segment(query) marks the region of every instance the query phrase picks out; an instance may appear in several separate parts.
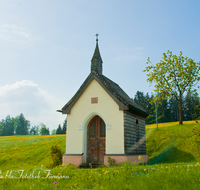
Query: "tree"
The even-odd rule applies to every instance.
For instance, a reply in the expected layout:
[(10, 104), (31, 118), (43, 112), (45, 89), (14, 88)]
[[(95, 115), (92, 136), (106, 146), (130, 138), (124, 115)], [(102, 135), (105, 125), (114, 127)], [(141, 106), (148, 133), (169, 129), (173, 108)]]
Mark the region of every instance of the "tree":
[(14, 135), (14, 118), (10, 118), (10, 115), (8, 115), (5, 120), (5, 124), (6, 134), (7, 136)]
[(200, 62), (194, 62), (191, 58), (185, 57), (182, 56), (182, 52), (181, 51), (179, 56), (173, 55), (171, 51), (168, 50), (167, 53), (163, 53), (163, 55), (162, 60), (154, 65), (151, 63), (150, 58), (147, 59), (147, 64), (152, 64), (152, 65), (146, 67), (146, 69), (142, 71), (144, 72), (148, 72), (147, 76), (148, 76), (147, 82), (148, 81), (151, 85), (153, 81), (154, 82), (156, 83), (154, 87), (155, 87), (155, 92), (160, 94), (158, 95), (160, 96), (155, 96), (153, 100), (154, 101), (161, 100), (162, 97), (169, 98), (173, 96), (178, 101), (179, 107), (179, 124), (183, 124), (183, 119), (182, 115), (183, 111), (183, 105), (184, 101), (183, 98), (183, 94), (189, 92), (196, 92), (196, 89), (193, 89), (200, 79), (199, 75), (200, 67)]
[(62, 132), (61, 125), (59, 123), (57, 130), (56, 129), (56, 134), (62, 134)]
[(46, 128), (46, 125), (42, 123), (41, 122), (39, 132), (41, 135), (45, 134), (49, 135), (49, 128)]
[(197, 93), (195, 93), (194, 96), (194, 105), (193, 109), (194, 107), (193, 114), (193, 119), (197, 120), (198, 119), (199, 121), (200, 117), (200, 101)]
[(30, 130), (30, 134), (33, 135), (38, 135), (39, 133), (39, 126), (32, 126), (32, 128)]
[(65, 119), (63, 123), (62, 134), (66, 134), (67, 126), (67, 119)]
[(56, 129), (53, 129), (51, 135), (56, 135)]
[(3, 120), (0, 122), (0, 136), (5, 136), (5, 120), (1, 119)]
[(29, 130), (30, 125), (30, 121), (26, 120), (23, 114), (21, 113), (19, 116), (15, 117), (14, 121), (15, 123), (16, 128), (15, 131), (16, 129), (16, 134), (19, 135), (27, 135)]

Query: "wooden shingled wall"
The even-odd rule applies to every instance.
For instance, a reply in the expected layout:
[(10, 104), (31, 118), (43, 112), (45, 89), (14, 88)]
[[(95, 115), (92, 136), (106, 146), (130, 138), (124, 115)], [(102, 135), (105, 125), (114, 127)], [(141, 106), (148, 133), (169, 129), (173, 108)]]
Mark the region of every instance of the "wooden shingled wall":
[[(124, 138), (125, 154), (146, 154), (146, 143), (145, 126), (145, 118), (140, 117), (128, 111), (124, 111)], [(137, 127), (139, 130), (140, 131), (135, 131), (137, 130)], [(139, 135), (137, 139), (137, 137), (138, 133)], [(138, 122), (135, 121), (138, 120)], [(137, 126), (135, 125), (138, 125), (138, 127)]]

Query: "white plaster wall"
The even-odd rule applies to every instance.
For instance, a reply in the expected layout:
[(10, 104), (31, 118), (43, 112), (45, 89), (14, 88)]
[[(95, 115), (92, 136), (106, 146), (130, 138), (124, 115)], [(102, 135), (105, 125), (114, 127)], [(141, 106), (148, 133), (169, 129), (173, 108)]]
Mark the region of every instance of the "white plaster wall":
[[(106, 154), (124, 154), (124, 130), (123, 115), (123, 111), (119, 111), (119, 107), (116, 103), (110, 96), (101, 86), (95, 79), (93, 79), (81, 96), (71, 109), (71, 113), (67, 115), (67, 130), (66, 153), (69, 154), (79, 154), (84, 153), (83, 160), (86, 160), (87, 148), (87, 126), (89, 122), (95, 115), (99, 115), (103, 119), (106, 124), (111, 126), (111, 128), (106, 130)], [(91, 104), (91, 97), (98, 97), (98, 104)]]

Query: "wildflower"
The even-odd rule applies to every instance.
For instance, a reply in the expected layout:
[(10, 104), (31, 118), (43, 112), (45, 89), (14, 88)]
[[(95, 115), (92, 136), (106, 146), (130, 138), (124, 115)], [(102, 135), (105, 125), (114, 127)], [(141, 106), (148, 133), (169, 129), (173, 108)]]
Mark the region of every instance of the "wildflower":
[(196, 121), (194, 122), (198, 123), (198, 121)]
[(110, 171), (105, 171), (104, 175), (105, 174), (106, 174)]
[(200, 162), (197, 162), (197, 166), (199, 163)]
[(56, 184), (58, 182), (54, 181), (53, 183)]
[(59, 173), (58, 176), (62, 174), (60, 173)]
[(138, 157), (139, 161), (142, 157), (143, 156), (139, 155)]
[(143, 170), (146, 171), (146, 169)]
[(98, 175), (101, 176), (101, 174)]

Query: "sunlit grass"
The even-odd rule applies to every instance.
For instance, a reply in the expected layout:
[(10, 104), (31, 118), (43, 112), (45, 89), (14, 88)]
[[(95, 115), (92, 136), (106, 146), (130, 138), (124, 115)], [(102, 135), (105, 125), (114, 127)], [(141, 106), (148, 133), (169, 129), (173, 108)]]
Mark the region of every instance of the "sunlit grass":
[[(163, 123), (158, 123), (158, 128), (161, 127), (165, 127), (179, 125), (179, 121), (175, 122), (171, 122)], [(147, 126), (146, 124), (146, 129), (155, 128), (157, 128), (157, 124), (148, 124)], [(183, 125), (184, 125), (187, 124), (185, 125), (190, 124), (195, 124), (196, 123), (195, 120), (191, 120), (193, 121), (183, 121)], [(200, 122), (200, 120), (196, 120), (199, 122)]]
[(55, 145), (55, 143), (59, 144), (64, 152), (65, 149), (66, 135), (56, 135), (38, 136), (34, 136), (30, 135), (32, 136), (16, 136), (0, 137), (0, 170), (6, 170), (10, 168), (15, 169), (19, 169), (23, 168), (23, 169), (27, 170), (35, 168), (40, 167), (47, 164), (50, 160), (49, 159), (49, 154), (51, 146)]

